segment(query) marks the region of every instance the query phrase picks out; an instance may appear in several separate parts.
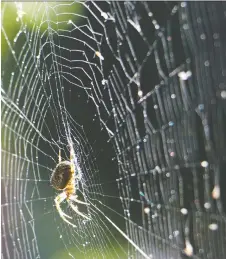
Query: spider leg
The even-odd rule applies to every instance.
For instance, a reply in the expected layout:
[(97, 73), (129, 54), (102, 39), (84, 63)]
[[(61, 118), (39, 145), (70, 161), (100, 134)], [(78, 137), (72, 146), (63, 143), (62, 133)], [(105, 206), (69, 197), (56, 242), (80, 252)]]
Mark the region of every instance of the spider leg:
[(71, 223), (71, 222), (66, 219), (66, 217), (67, 217), (72, 219), (73, 218), (64, 213), (60, 207), (60, 203), (64, 200), (65, 200), (67, 196), (66, 195), (64, 192), (60, 194), (54, 199), (56, 206), (56, 208), (61, 218), (66, 222), (74, 227), (75, 227), (77, 226)]
[(71, 173), (74, 174), (75, 172), (74, 160), (74, 156), (72, 144), (70, 144), (70, 155), (71, 169)]
[(73, 203), (69, 200), (68, 199), (69, 206), (79, 215), (88, 220), (92, 220), (91, 219), (81, 212), (79, 211), (77, 206), (73, 205)]
[(61, 161), (61, 150), (59, 148), (59, 156), (58, 154), (59, 164)]
[(79, 200), (79, 199), (76, 198), (79, 196), (75, 195), (71, 195), (70, 198), (70, 200), (72, 200), (76, 202), (77, 203), (84, 204), (85, 205), (89, 205), (89, 203), (84, 202)]

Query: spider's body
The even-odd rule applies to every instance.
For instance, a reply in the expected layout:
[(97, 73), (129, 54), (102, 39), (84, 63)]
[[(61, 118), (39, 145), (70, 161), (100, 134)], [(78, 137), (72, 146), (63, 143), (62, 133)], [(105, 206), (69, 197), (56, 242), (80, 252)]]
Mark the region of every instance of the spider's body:
[(77, 199), (76, 190), (76, 177), (78, 180), (82, 179), (80, 175), (76, 176), (75, 173), (75, 169), (73, 161), (73, 154), (72, 149), (71, 147), (70, 154), (70, 161), (61, 161), (61, 156), (59, 152), (59, 162), (54, 170), (50, 180), (52, 186), (57, 190), (62, 191), (55, 199), (54, 202), (55, 200), (56, 207), (62, 219), (73, 226), (76, 227), (76, 226), (66, 219), (66, 217), (71, 218), (71, 217), (64, 213), (60, 207), (60, 203), (64, 201), (66, 199), (69, 205), (76, 213), (85, 218), (89, 220), (89, 218), (78, 210), (77, 206), (76, 206), (72, 203), (75, 202), (83, 204), (88, 205), (87, 203), (80, 201)]
[(72, 177), (71, 166), (71, 162), (67, 161), (63, 161), (59, 163), (58, 163), (51, 177), (50, 181), (52, 186), (57, 190), (64, 190), (67, 186)]

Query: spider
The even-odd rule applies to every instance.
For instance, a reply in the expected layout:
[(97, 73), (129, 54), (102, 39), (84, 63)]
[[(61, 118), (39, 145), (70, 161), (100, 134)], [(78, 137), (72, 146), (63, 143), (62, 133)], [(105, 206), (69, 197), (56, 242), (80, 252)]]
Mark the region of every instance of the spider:
[(62, 191), (54, 200), (55, 202), (56, 208), (61, 218), (66, 222), (74, 227), (76, 227), (76, 225), (72, 224), (69, 220), (65, 219), (68, 218), (72, 219), (73, 218), (63, 212), (60, 206), (61, 203), (66, 199), (66, 200), (71, 208), (79, 215), (88, 220), (90, 220), (91, 219), (84, 214), (79, 211), (77, 206), (74, 205), (73, 202), (80, 203), (80, 204), (89, 205), (88, 203), (81, 201), (77, 199), (76, 190), (76, 186), (77, 184), (76, 179), (81, 180), (81, 175), (76, 175), (75, 164), (74, 166), (73, 157), (73, 150), (71, 146), (70, 149), (70, 161), (61, 161), (61, 153), (59, 149), (59, 162), (53, 172), (50, 179), (50, 182), (53, 187), (54, 188), (59, 191), (63, 190)]

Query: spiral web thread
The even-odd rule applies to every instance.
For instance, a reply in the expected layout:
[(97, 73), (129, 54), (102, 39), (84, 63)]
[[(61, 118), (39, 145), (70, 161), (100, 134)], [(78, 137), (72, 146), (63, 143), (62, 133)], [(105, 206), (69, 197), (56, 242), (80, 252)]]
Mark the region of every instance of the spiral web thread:
[[(1, 96), (2, 108), (2, 258), (50, 258), (55, 249), (65, 249), (69, 257), (77, 258), (77, 252), (85, 258), (187, 258), (223, 258), (226, 254), (225, 194), (226, 138), (225, 112), (226, 92), (225, 76), (226, 72), (225, 32), (226, 8), (225, 3), (195, 2), (95, 2), (33, 3), (28, 16), (21, 3), (16, 3), (16, 18), (20, 28), (15, 37), (11, 40), (3, 18), (11, 4), (5, 3), (2, 7), (2, 35), (7, 43), (9, 52), (7, 60), (3, 63)], [(89, 206), (78, 207), (92, 218), (87, 222), (64, 204), (62, 206), (77, 227), (73, 228), (60, 218), (54, 205), (55, 192), (49, 185), (49, 178), (58, 160), (59, 148), (64, 159), (68, 159), (71, 143), (75, 154), (75, 166), (82, 174), (77, 193), (80, 198), (90, 202)], [(50, 243), (43, 242), (43, 236), (50, 234)], [(83, 8), (83, 13), (72, 11), (79, 7)], [(51, 247), (51, 241), (56, 245)]]

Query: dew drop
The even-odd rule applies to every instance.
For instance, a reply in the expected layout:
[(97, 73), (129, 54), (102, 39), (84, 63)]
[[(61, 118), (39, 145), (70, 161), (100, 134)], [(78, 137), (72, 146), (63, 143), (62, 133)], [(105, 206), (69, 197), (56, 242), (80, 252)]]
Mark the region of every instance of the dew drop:
[(152, 17), (153, 15), (152, 11), (151, 13), (150, 11), (148, 14), (149, 17)]
[(159, 24), (155, 24), (155, 28), (157, 31), (160, 27)]
[(102, 12), (101, 15), (103, 18), (107, 20), (108, 18), (108, 14), (106, 12)]
[(174, 95), (173, 93), (171, 96), (172, 99), (175, 99), (176, 97), (175, 93)]
[(221, 97), (224, 99), (226, 99), (226, 91), (224, 90), (222, 91), (221, 92)]
[(143, 93), (140, 89), (138, 92), (138, 96), (141, 97), (143, 96)]
[(203, 41), (204, 40), (206, 39), (206, 35), (205, 34), (201, 34), (200, 37)]
[(179, 73), (178, 72), (178, 76), (183, 80), (187, 80), (190, 76), (191, 77), (192, 74), (191, 71), (186, 71), (188, 72), (183, 71)]
[(204, 104), (199, 104), (198, 109), (201, 110), (199, 111), (204, 110)]
[(183, 29), (187, 30), (188, 28), (189, 30), (189, 25), (188, 24), (184, 24), (183, 27)]
[(95, 52), (96, 56), (100, 58), (100, 60), (104, 60), (104, 58), (100, 52), (98, 51)]
[(213, 199), (219, 199), (220, 195), (220, 189), (219, 185), (215, 185), (214, 190), (213, 188), (212, 195)]
[(185, 254), (190, 257), (193, 255), (193, 248), (189, 240), (186, 240), (185, 242), (186, 246), (184, 250)]
[(208, 202), (207, 201), (204, 205), (204, 206), (206, 209), (210, 209), (211, 208), (211, 204)]
[(205, 168), (208, 167), (209, 163), (206, 161), (202, 161), (201, 164), (201, 166)]
[(204, 64), (207, 68), (210, 64), (210, 63), (207, 59), (204, 63)]
[(183, 208), (180, 210), (183, 215), (187, 215), (188, 214), (188, 210), (185, 208)]
[(144, 213), (149, 214), (150, 212), (150, 208), (149, 207), (145, 207), (144, 209)]
[(175, 156), (175, 152), (171, 151), (170, 154), (171, 157), (174, 157)]
[(211, 223), (213, 224), (209, 224), (209, 226), (208, 226), (210, 230), (215, 231), (218, 229), (218, 225), (215, 223)]

